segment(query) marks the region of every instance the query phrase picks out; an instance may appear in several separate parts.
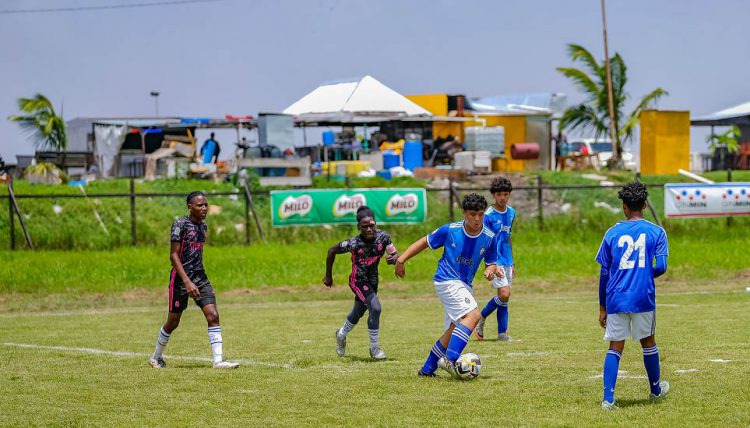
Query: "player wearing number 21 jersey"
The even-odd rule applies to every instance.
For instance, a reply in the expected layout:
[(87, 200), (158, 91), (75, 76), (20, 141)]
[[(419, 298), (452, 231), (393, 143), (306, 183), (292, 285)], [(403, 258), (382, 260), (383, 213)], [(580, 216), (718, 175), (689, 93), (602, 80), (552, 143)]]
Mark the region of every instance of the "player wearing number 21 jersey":
[(604, 392), (602, 403), (602, 410), (616, 409), (614, 395), (620, 358), (627, 337), (639, 340), (643, 350), (643, 359), (649, 381), (651, 400), (661, 399), (669, 390), (669, 383), (660, 379), (660, 366), (658, 350), (654, 337), (656, 326), (655, 278), (666, 272), (668, 252), (667, 236), (664, 229), (644, 219), (643, 212), (648, 196), (646, 185), (636, 182), (625, 185), (618, 195), (623, 202), (623, 211), (627, 220), (619, 222), (605, 233), (595, 260), (601, 265), (599, 290), (600, 310), (599, 323), (605, 330), (604, 339), (611, 342), (605, 357), (603, 373)]

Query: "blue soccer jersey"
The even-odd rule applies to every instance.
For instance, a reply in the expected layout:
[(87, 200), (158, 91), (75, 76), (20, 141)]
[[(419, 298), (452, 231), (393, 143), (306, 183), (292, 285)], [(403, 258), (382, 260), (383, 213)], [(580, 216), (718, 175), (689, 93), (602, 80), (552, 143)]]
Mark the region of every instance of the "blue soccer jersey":
[(655, 310), (655, 290), (653, 264), (655, 258), (661, 256), (668, 256), (668, 246), (667, 237), (664, 229), (644, 219), (620, 221), (606, 232), (595, 260), (609, 273), (606, 289), (606, 309), (608, 314), (648, 312)]
[(470, 286), (482, 260), (489, 265), (496, 264), (497, 258), (495, 234), (485, 226), (476, 236), (470, 236), (464, 227), (464, 220), (444, 225), (427, 235), (428, 246), (433, 250), (444, 246), (444, 251), (438, 263), (438, 267), (434, 276), (434, 282), (442, 282), (452, 280), (459, 280)]
[(498, 236), (497, 240), (498, 248), (498, 263), (502, 266), (511, 266), (514, 264), (510, 240), (512, 228), (515, 218), (515, 210), (511, 206), (507, 206), (505, 211), (501, 212), (494, 208), (494, 206), (490, 206), (486, 209), (483, 221), (485, 226), (494, 232)]

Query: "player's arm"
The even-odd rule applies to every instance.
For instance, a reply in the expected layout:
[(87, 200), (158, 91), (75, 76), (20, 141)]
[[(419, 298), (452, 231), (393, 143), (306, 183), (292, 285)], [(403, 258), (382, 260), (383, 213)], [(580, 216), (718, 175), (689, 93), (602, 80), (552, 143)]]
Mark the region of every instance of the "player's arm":
[(498, 275), (501, 279), (504, 275), (504, 271), (497, 266), (500, 258), (500, 254), (502, 253), (501, 242), (498, 242), (500, 235), (497, 233), (490, 243), (488, 251), (486, 251), (484, 259), (486, 268), (484, 272), (484, 276), (488, 281), (492, 281)]
[(662, 255), (656, 257), (656, 265), (654, 268), (654, 278), (656, 278), (662, 275), (666, 272), (667, 268), (667, 256)]
[(326, 270), (325, 275), (323, 279), (323, 283), (328, 287), (333, 287), (332, 270), (336, 255), (346, 252), (346, 251), (342, 249), (340, 243), (337, 243), (328, 250), (326, 260)]
[(386, 234), (387, 238), (386, 243), (386, 260), (387, 264), (391, 265), (395, 264), (399, 256), (398, 252), (389, 235)]
[(197, 287), (190, 279), (185, 272), (184, 267), (180, 259), (180, 252), (181, 242), (172, 241), (170, 249), (170, 260), (172, 265), (176, 271), (177, 275), (181, 278), (186, 291), (191, 298), (196, 299), (200, 297), (200, 293)]
[(428, 247), (427, 236), (421, 238), (409, 246), (397, 259), (395, 265), (395, 273), (397, 277), (401, 278), (405, 277), (405, 263), (410, 259), (418, 254), (424, 250)]
[(606, 307), (606, 291), (607, 285), (609, 278), (609, 273), (608, 268), (602, 266), (600, 271), (599, 286), (599, 299), (600, 307), (599, 324), (603, 329), (606, 325), (606, 320), (607, 316)]

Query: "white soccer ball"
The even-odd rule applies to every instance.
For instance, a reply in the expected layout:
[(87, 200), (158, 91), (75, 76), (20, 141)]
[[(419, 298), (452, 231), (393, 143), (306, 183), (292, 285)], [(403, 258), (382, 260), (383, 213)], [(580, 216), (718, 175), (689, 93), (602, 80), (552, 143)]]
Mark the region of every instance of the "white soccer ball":
[(482, 364), (480, 357), (473, 353), (467, 353), (460, 356), (456, 362), (455, 370), (459, 378), (466, 380), (470, 380), (479, 376), (481, 370)]

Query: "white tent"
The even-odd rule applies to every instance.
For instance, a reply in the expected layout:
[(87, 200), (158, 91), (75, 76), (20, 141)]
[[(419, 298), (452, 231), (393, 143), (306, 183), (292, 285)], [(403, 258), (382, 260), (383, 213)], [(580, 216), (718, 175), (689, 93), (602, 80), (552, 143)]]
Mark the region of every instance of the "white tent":
[(323, 84), (302, 98), (285, 109), (283, 113), (294, 115), (300, 120), (341, 121), (345, 122), (363, 120), (368, 118), (391, 119), (401, 117), (426, 116), (433, 116), (430, 112), (368, 75), (359, 80), (347, 81)]

